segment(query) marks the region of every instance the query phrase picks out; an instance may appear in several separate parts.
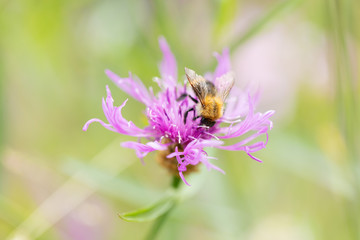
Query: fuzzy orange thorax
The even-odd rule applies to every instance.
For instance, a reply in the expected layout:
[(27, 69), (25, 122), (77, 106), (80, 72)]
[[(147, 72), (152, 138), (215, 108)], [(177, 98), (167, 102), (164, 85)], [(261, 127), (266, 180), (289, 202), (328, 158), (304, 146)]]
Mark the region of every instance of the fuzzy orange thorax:
[(201, 110), (201, 116), (204, 118), (210, 119), (215, 121), (221, 117), (222, 117), (223, 113), (223, 104), (222, 100), (218, 97), (210, 96), (206, 96), (203, 101), (204, 105)]

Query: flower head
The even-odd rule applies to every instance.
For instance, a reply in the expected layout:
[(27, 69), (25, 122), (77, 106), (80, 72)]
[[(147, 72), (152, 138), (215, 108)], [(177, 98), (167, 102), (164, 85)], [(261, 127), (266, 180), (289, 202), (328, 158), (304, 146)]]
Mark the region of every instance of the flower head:
[[(253, 159), (260, 162), (262, 161), (251, 154), (266, 147), (268, 140), (268, 132), (272, 127), (272, 122), (268, 119), (274, 114), (274, 110), (263, 113), (256, 113), (254, 107), (258, 99), (258, 95), (252, 96), (248, 93), (240, 91), (234, 87), (226, 101), (226, 109), (221, 118), (211, 127), (203, 126), (200, 118), (194, 119), (197, 115), (196, 111), (188, 112), (191, 108), (195, 108), (196, 103), (186, 95), (195, 96), (192, 90), (185, 85), (177, 82), (177, 68), (176, 61), (165, 39), (160, 37), (159, 42), (163, 55), (163, 59), (159, 66), (161, 78), (154, 78), (161, 90), (156, 96), (151, 89), (148, 90), (138, 78), (130, 74), (128, 78), (122, 78), (107, 69), (106, 74), (117, 86), (135, 99), (143, 103), (147, 107), (145, 112), (149, 125), (142, 129), (138, 127), (132, 122), (122, 117), (122, 110), (128, 100), (125, 100), (119, 107), (113, 106), (113, 100), (109, 87), (106, 86), (107, 96), (103, 101), (103, 110), (108, 123), (98, 119), (91, 119), (84, 125), (83, 130), (87, 130), (90, 123), (98, 122), (108, 129), (119, 133), (149, 140), (147, 143), (135, 142), (123, 142), (121, 146), (134, 149), (141, 160), (149, 153), (153, 151), (159, 151), (159, 162), (168, 168), (171, 173), (178, 174), (187, 185), (184, 174), (194, 170), (199, 163), (203, 163), (208, 169), (212, 168), (223, 173), (225, 172), (208, 161), (214, 158), (209, 156), (203, 148), (210, 147), (235, 151), (244, 151)], [(221, 54), (216, 54), (218, 65), (214, 72), (205, 75), (206, 80), (215, 83), (231, 70), (229, 53), (226, 48)], [(227, 145), (220, 139), (235, 138), (246, 135), (244, 139), (234, 144)], [(255, 141), (261, 135), (266, 135), (266, 141)], [(188, 113), (187, 120), (183, 120)]]

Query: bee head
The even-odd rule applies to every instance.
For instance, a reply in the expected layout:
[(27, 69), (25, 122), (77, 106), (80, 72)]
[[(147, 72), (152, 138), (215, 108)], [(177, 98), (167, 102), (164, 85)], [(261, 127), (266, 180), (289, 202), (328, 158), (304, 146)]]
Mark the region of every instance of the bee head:
[(202, 117), (200, 123), (200, 125), (204, 125), (210, 127), (214, 126), (216, 122), (208, 118), (206, 118)]

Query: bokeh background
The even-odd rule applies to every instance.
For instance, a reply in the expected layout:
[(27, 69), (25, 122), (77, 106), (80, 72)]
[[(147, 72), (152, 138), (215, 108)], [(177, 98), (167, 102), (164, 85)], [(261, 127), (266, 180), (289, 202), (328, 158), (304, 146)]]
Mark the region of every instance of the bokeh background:
[[(120, 148), (119, 142), (130, 139), (108, 131), (98, 124), (93, 124), (86, 133), (81, 130), (84, 123), (93, 116), (104, 119), (100, 100), (105, 94), (105, 85), (110, 85), (116, 104), (120, 104), (128, 97), (105, 76), (104, 69), (110, 69), (124, 77), (131, 71), (142, 79), (146, 86), (155, 86), (152, 78), (159, 75), (157, 67), (162, 55), (158, 47), (158, 36), (165, 36), (178, 61), (179, 77), (184, 78), (183, 67), (188, 66), (202, 73), (214, 69), (216, 63), (213, 52), (230, 46), (232, 63), (239, 87), (253, 86), (262, 90), (258, 111), (276, 110), (268, 147), (255, 155), (265, 161), (260, 164), (241, 152), (209, 151), (220, 159), (214, 163), (226, 171), (226, 176), (214, 171), (203, 170), (190, 179), (192, 185), (189, 196), (174, 211), (159, 235), (159, 239), (226, 239), (273, 240), (359, 239), (360, 194), (359, 147), (359, 97), (360, 3), (354, 0), (213, 0), (209, 1), (111, 0), (61, 0), (0, 0), (0, 142), (1, 150), (0, 195), (0, 239), (28, 240), (33, 239), (142, 239), (153, 223), (127, 223), (118, 218), (116, 214), (145, 206), (161, 198), (170, 183), (170, 176), (155, 162), (155, 154), (145, 157), (146, 166), (142, 166), (132, 150)], [(147, 120), (141, 114), (145, 107), (131, 98), (124, 110), (124, 116), (143, 127)]]

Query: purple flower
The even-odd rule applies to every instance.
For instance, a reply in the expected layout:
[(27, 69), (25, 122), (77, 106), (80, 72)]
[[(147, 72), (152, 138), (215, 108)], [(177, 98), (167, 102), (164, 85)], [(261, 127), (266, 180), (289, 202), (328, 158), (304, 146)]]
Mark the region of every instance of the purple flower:
[[(208, 161), (214, 157), (209, 157), (203, 148), (208, 147), (213, 147), (226, 150), (237, 151), (244, 151), (253, 159), (260, 162), (262, 161), (251, 154), (266, 147), (268, 140), (268, 132), (272, 127), (272, 122), (268, 119), (274, 114), (274, 110), (263, 113), (256, 113), (254, 108), (258, 98), (258, 93), (253, 96), (234, 87), (231, 91), (226, 103), (226, 109), (222, 117), (216, 121), (213, 127), (201, 126), (200, 119), (191, 120), (196, 114), (191, 112), (185, 123), (184, 118), (185, 112), (196, 105), (189, 97), (178, 100), (181, 95), (186, 94), (195, 97), (194, 91), (185, 84), (178, 83), (176, 61), (165, 39), (160, 37), (159, 42), (163, 55), (163, 59), (159, 66), (161, 78), (154, 78), (161, 90), (156, 96), (150, 87), (149, 91), (137, 77), (130, 74), (128, 78), (121, 78), (109, 70), (105, 70), (108, 77), (121, 89), (146, 106), (146, 113), (149, 125), (143, 129), (122, 117), (122, 108), (126, 105), (127, 99), (118, 107), (113, 105), (113, 100), (109, 87), (106, 85), (107, 97), (102, 101), (104, 113), (108, 123), (98, 119), (91, 119), (83, 126), (85, 132), (91, 122), (98, 122), (108, 129), (117, 133), (138, 137), (140, 142), (123, 142), (122, 147), (132, 148), (136, 151), (136, 155), (142, 160), (149, 152), (159, 151), (160, 161), (165, 166), (173, 173), (178, 173), (182, 180), (188, 185), (183, 175), (193, 170), (199, 163), (203, 163), (208, 169), (214, 169), (223, 173), (225, 172)], [(231, 70), (229, 52), (226, 48), (221, 54), (215, 54), (219, 64), (213, 74), (207, 73), (204, 77), (209, 81), (215, 81)], [(234, 138), (242, 137), (241, 141), (227, 146), (221, 139)], [(255, 141), (261, 135), (265, 136), (266, 141)], [(149, 140), (146, 144), (140, 143), (141, 138)]]

